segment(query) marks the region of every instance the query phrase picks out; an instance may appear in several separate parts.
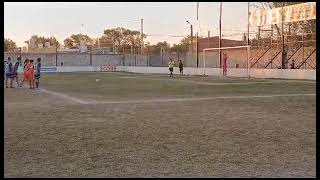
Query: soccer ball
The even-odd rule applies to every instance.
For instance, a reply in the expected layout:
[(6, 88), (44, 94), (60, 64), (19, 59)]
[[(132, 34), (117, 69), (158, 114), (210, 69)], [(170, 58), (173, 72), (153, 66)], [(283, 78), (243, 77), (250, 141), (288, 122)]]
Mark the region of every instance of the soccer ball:
[(96, 82), (99, 82), (100, 80), (101, 79), (96, 79)]

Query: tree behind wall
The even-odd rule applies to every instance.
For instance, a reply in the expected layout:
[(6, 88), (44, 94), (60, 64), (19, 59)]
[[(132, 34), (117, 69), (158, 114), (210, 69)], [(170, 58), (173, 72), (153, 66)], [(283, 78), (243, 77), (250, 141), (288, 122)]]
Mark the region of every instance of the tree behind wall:
[(174, 44), (171, 49), (171, 52), (174, 52), (179, 53), (177, 52), (184, 54), (188, 52), (191, 44), (191, 38), (190, 36), (186, 36), (188, 37), (184, 37), (183, 40), (182, 38), (179, 44)]
[(151, 54), (161, 54), (161, 46), (163, 50), (163, 53), (170, 53), (170, 44), (169, 44), (165, 41), (163, 42), (158, 42), (157, 44), (153, 45), (148, 45), (146, 48), (148, 53)]
[(77, 34), (72, 34), (72, 35), (64, 40), (64, 47), (68, 48), (73, 49), (79, 48), (80, 44), (80, 40), (83, 39), (86, 44), (90, 46), (91, 44), (92, 46), (93, 42), (92, 38), (87, 35)]
[(7, 52), (16, 48), (17, 48), (16, 43), (10, 39), (6, 38), (4, 40), (4, 52)]
[[(137, 49), (141, 47), (141, 41), (142, 43), (141, 35), (140, 31), (132, 30), (121, 27), (117, 27), (117, 28), (108, 29), (104, 30), (104, 35), (103, 35), (105, 38), (110, 40), (114, 42), (114, 45), (117, 52), (123, 52), (123, 49), (127, 49), (129, 48), (133, 50), (133, 49)], [(146, 38), (147, 37), (144, 33), (142, 38)], [(134, 53), (138, 53), (140, 52), (136, 52)]]
[[(51, 46), (56, 46), (54, 47), (60, 48), (61, 46), (61, 45), (58, 41), (54, 36), (50, 37), (38, 36), (39, 35), (34, 35), (29, 39), (35, 39), (36, 46), (37, 44), (41, 44), (45, 45), (46, 42), (49, 42)], [(24, 41), (27, 43), (28, 43), (28, 41)]]

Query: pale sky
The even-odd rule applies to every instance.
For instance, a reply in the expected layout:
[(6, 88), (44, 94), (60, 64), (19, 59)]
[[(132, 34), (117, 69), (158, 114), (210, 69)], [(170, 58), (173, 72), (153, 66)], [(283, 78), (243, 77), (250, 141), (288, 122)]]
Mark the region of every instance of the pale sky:
[[(117, 27), (119, 26), (140, 31), (140, 19), (144, 18), (144, 33), (150, 35), (145, 40), (145, 42), (155, 43), (159, 41), (166, 41), (170, 43), (178, 43), (182, 37), (170, 37), (166, 35), (181, 36), (185, 36), (190, 34), (190, 25), (185, 22), (188, 20), (194, 25), (194, 34), (197, 30), (196, 11), (196, 2), (94, 2), (90, 3), (80, 2), (70, 2), (66, 3), (60, 2), (4, 2), (4, 37), (14, 40), (18, 46), (25, 46), (24, 41), (28, 40), (32, 35), (51, 36), (55, 36), (59, 42), (63, 44), (63, 40), (72, 34), (81, 32), (95, 38), (102, 35), (104, 29)], [(223, 34), (234, 33), (241, 33), (246, 32), (247, 22), (247, 2), (223, 2), (222, 24)], [(209, 29), (211, 36), (218, 35), (220, 2), (200, 2), (199, 11), (200, 34), (206, 36)], [(83, 28), (80, 24), (84, 24)]]

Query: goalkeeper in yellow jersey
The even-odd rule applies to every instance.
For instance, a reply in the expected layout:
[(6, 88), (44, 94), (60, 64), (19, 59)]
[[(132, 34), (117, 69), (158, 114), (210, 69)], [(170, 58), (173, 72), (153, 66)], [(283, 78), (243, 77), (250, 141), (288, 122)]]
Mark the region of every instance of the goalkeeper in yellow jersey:
[(170, 73), (170, 77), (173, 77), (173, 68), (175, 64), (174, 61), (172, 61), (171, 57), (170, 60), (168, 64)]

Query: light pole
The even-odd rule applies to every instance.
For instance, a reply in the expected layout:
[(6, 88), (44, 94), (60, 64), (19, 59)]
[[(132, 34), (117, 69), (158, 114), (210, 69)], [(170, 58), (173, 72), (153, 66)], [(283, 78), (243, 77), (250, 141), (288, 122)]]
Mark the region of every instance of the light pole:
[(140, 50), (141, 50), (140, 54), (144, 54), (144, 47), (143, 34), (143, 19), (141, 19), (141, 30), (140, 35), (141, 33), (141, 45), (139, 46), (141, 46)]
[(197, 19), (198, 27), (196, 37), (196, 55), (197, 63), (197, 67), (198, 69), (199, 61), (199, 52), (198, 54), (199, 46), (198, 35), (199, 31), (198, 33), (200, 27), (199, 20), (199, 10), (198, 12), (199, 8), (199, 2), (197, 2)]
[[(222, 42), (221, 37), (222, 39), (221, 24), (222, 24), (221, 21), (222, 17), (221, 19), (222, 15), (222, 1), (220, 4), (220, 9), (219, 24), (219, 48), (221, 48)], [(219, 49), (219, 58), (220, 72), (222, 67), (221, 53), (221, 49)], [(220, 73), (221, 75), (221, 72)]]
[(191, 35), (191, 47), (192, 47), (191, 51), (193, 54), (193, 25), (187, 20), (186, 22), (190, 25), (191, 33), (190, 31)]
[(84, 24), (81, 24), (80, 37), (80, 42), (79, 51), (81, 54), (84, 50), (84, 46), (86, 45), (84, 38), (84, 32), (83, 34), (84, 30)]
[(81, 28), (82, 27), (80, 32), (81, 36), (82, 41), (84, 38), (83, 36), (84, 32), (83, 34), (84, 30), (84, 24), (81, 24)]

